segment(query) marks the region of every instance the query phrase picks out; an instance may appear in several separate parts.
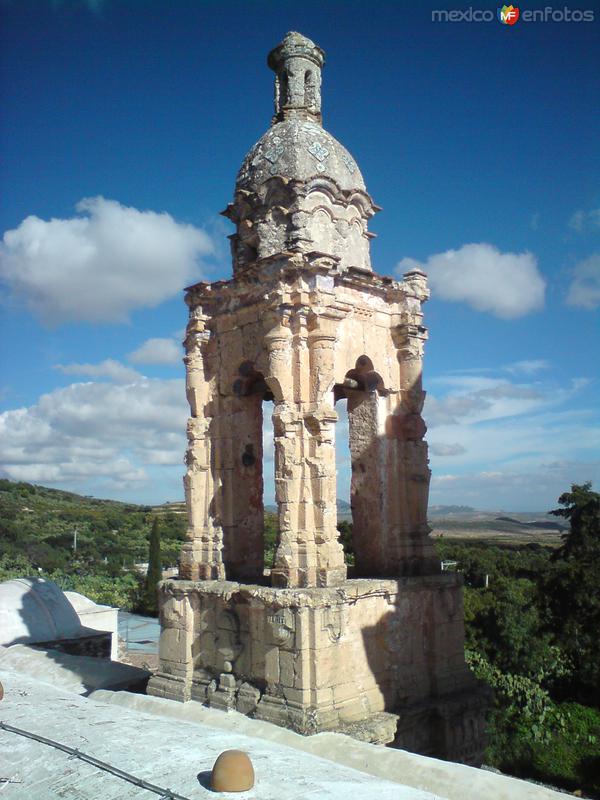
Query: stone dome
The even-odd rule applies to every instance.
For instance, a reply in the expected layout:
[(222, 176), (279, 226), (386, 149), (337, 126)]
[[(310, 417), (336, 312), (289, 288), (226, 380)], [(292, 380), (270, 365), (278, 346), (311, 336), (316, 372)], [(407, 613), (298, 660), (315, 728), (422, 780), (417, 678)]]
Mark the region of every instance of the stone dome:
[(323, 177), (331, 179), (344, 191), (366, 191), (365, 184), (361, 173), (355, 161), (347, 150), (328, 132), (317, 123), (296, 116), (274, 124), (249, 151), (243, 162), (236, 181), (236, 189), (255, 191), (266, 181), (274, 176), (298, 180), (303, 182), (315, 177)]

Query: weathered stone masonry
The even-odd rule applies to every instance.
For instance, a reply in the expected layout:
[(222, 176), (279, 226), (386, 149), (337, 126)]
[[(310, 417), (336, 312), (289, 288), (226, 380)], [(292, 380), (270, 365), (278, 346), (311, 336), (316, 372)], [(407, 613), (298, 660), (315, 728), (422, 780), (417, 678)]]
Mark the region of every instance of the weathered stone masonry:
[[(370, 265), (368, 219), (377, 211), (353, 157), (321, 126), (320, 84), (324, 53), (307, 38), (293, 32), (270, 54), (268, 64), (276, 73), (275, 114), (271, 128), (249, 152), (238, 174), (233, 201), (224, 213), (237, 227), (231, 238), (233, 279), (212, 284), (198, 283), (187, 290), (189, 321), (185, 340), (189, 418), (185, 486), (190, 528), (180, 561), (180, 579), (162, 584), (160, 669), (149, 684), (151, 693), (238, 710), (308, 733), (331, 729), (432, 754), (475, 763), (482, 748), (481, 700), (464, 662), (462, 596), (457, 575), (441, 573), (426, 524), (429, 474), (421, 382), (423, 347), (422, 303), (429, 297), (425, 274), (414, 268), (401, 282), (375, 274)], [(356, 567), (349, 581), (336, 526), (335, 402), (347, 401), (352, 472), (351, 496)], [(266, 577), (263, 562), (263, 401), (272, 401), (276, 496), (280, 533), (273, 569)]]

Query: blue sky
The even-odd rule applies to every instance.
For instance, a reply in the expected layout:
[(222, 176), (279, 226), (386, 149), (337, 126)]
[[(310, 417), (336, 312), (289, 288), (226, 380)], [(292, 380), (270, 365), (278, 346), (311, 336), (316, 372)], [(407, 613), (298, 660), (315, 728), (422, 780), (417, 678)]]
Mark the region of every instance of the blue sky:
[[(180, 499), (186, 413), (179, 342), (187, 319), (181, 288), (197, 279), (215, 280), (229, 277), (228, 224), (218, 213), (228, 204), (243, 156), (268, 127), (272, 110), (272, 76), (265, 57), (289, 29), (302, 31), (326, 51), (323, 94), (324, 124), (355, 156), (373, 198), (384, 210), (373, 219), (372, 262), (377, 273), (398, 274), (415, 259), (430, 275), (432, 298), (425, 308), (429, 333), (424, 376), (432, 472), (431, 503), (463, 503), (486, 509), (546, 510), (573, 481), (600, 481), (600, 388), (598, 365), (600, 286), (600, 5), (577, 1), (568, 8), (595, 10), (594, 22), (432, 23), (432, 9), (468, 9), (467, 3), (263, 2), (222, 3), (138, 0), (1, 0), (2, 166), (0, 277), (1, 328), (0, 453), (2, 475), (95, 495), (146, 502)], [(347, 500), (349, 479), (343, 418), (340, 422), (339, 492)], [(496, 12), (494, 4), (481, 2), (471, 7)]]

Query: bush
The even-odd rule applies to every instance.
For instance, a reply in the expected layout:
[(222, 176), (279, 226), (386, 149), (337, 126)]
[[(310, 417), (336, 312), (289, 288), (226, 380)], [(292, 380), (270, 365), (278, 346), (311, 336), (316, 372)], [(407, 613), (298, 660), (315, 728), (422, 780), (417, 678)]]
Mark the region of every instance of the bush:
[(0, 555), (0, 582), (11, 580), (17, 578), (39, 577), (39, 572), (32, 565), (24, 555), (19, 553), (10, 552)]
[(141, 578), (135, 574), (130, 572), (118, 577), (111, 577), (100, 575), (87, 575), (67, 574), (60, 572), (55, 572), (43, 577), (54, 581), (63, 591), (75, 591), (87, 597), (95, 602), (131, 611), (138, 607), (141, 588)]
[(586, 792), (600, 794), (600, 713), (595, 709), (575, 703), (564, 703), (559, 706), (564, 723), (563, 727), (542, 746), (537, 743), (532, 749), (532, 763), (533, 777), (548, 781), (570, 790), (582, 789)]

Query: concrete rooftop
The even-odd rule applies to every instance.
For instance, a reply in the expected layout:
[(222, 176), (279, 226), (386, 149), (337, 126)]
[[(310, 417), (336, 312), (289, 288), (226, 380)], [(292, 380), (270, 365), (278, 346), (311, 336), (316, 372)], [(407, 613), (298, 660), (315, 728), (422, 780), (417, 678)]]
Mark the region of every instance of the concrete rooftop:
[[(95, 688), (123, 682), (122, 666), (87, 657), (48, 653), (21, 646), (0, 649), (0, 677), (6, 694), (0, 705), (0, 721), (64, 744), (191, 800), (218, 796), (257, 800), (344, 799), (350, 796), (364, 800), (446, 800), (487, 797), (502, 800), (540, 800), (561, 797), (557, 792), (493, 773), (357, 742), (341, 735), (324, 733), (307, 738), (239, 714), (207, 709), (196, 703), (183, 704), (126, 692)], [(96, 800), (129, 800), (160, 796), (43, 743), (0, 729), (0, 793), (6, 798)], [(233, 795), (217, 794), (208, 789), (208, 774), (218, 755), (225, 749), (242, 749), (249, 753), (255, 767), (256, 785), (252, 791)]]

